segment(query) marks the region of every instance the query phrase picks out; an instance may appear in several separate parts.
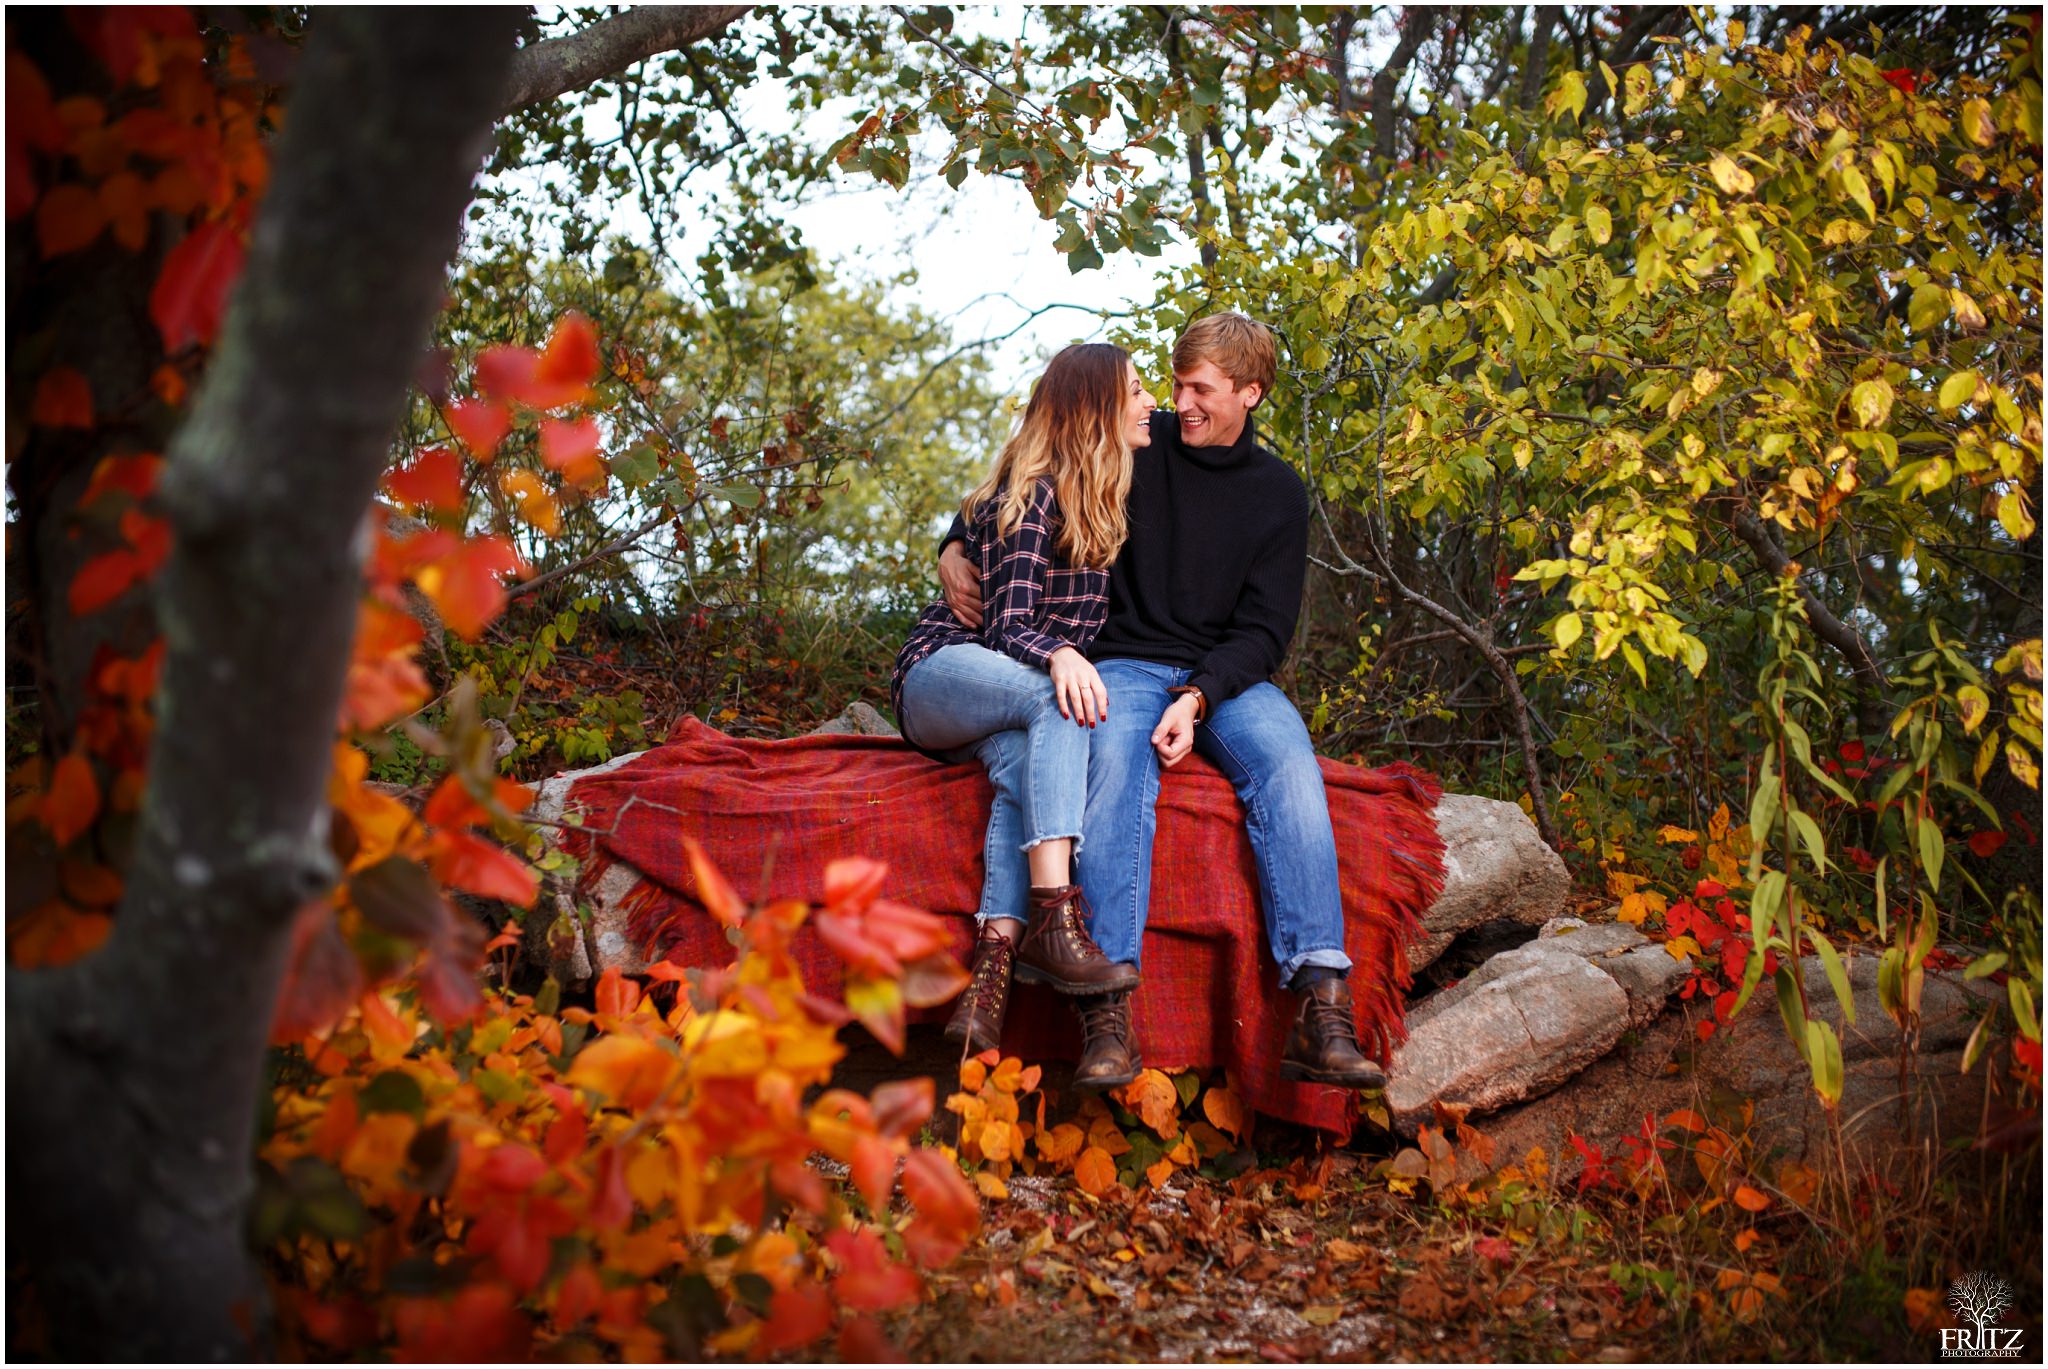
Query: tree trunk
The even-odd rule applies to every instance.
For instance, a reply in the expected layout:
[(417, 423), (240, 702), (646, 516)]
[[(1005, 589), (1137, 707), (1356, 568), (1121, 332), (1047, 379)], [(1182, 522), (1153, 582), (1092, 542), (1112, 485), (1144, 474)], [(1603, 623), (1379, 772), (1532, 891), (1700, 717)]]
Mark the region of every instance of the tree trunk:
[(177, 540), (158, 587), (158, 617), (168, 645), (157, 734), (127, 894), (108, 945), (72, 967), (8, 977), (9, 1238), (52, 1357), (70, 1359), (245, 1359), (264, 1350), (268, 1320), (260, 1274), (246, 1242), (250, 1131), (294, 910), (332, 885), (324, 792), (359, 590), (357, 537), (433, 318), (492, 119), (504, 102), (517, 11), (497, 8), (318, 12), (239, 289), (192, 415), (172, 445), (163, 493)]

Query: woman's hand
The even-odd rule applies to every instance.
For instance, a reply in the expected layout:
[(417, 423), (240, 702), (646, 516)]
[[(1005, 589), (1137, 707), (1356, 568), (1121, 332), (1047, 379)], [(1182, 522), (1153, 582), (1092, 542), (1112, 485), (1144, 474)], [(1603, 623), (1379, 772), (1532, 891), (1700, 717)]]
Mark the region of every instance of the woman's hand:
[(1062, 715), (1091, 728), (1107, 717), (1107, 691), (1095, 668), (1078, 649), (1068, 646), (1054, 652), (1047, 665)]
[(979, 630), (983, 624), (984, 612), (979, 572), (967, 558), (959, 541), (946, 543), (939, 559), (937, 571), (944, 599), (957, 621), (969, 630)]

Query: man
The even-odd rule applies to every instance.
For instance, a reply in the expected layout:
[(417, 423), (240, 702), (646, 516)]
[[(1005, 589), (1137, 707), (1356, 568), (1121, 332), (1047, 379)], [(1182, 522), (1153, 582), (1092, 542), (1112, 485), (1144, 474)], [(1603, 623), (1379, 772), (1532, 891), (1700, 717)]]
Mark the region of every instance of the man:
[[(1109, 692), (1108, 717), (1093, 730), (1079, 870), (1094, 940), (1108, 960), (1138, 966), (1147, 914), (1160, 773), (1198, 749), (1230, 779), (1240, 795), (1257, 864), (1267, 936), (1284, 987), (1301, 996), (1300, 1010), (1281, 1062), (1282, 1077), (1352, 1087), (1378, 1087), (1385, 1076), (1358, 1048), (1347, 970), (1335, 845), (1317, 758), (1298, 710), (1268, 679), (1282, 661), (1300, 611), (1310, 506), (1300, 477), (1257, 443), (1250, 417), (1274, 384), (1277, 352), (1270, 331), (1242, 315), (1224, 312), (1192, 323), (1173, 349), (1174, 410), (1152, 416), (1152, 445), (1135, 453), (1128, 538), (1112, 568), (1108, 620), (1088, 652)], [(1139, 1072), (1127, 992), (1078, 1001), (1086, 1038), (1074, 1079), (1078, 1087), (1104, 1088), (1127, 1082)], [(940, 556), (940, 578), (949, 607), (971, 627), (982, 619), (978, 578), (957, 544), (957, 522)], [(1017, 880), (1022, 872), (990, 869), (991, 880)]]

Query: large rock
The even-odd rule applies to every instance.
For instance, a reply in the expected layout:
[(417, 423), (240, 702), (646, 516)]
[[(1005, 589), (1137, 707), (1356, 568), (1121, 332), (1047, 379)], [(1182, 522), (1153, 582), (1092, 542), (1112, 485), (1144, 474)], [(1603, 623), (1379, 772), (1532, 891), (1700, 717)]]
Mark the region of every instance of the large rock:
[[(1517, 1162), (1533, 1147), (1542, 1147), (1554, 1162), (1576, 1162), (1567, 1137), (1574, 1132), (1614, 1155), (1618, 1137), (1638, 1131), (1646, 1114), (1660, 1118), (1685, 1107), (1713, 1116), (1745, 1100), (1753, 1104), (1751, 1129), (1758, 1155), (1777, 1153), (1817, 1164), (1834, 1153), (1831, 1127), (1811, 1085), (1810, 1070), (1789, 1041), (1770, 984), (1764, 984), (1737, 1018), (1700, 1042), (1694, 1027), (1710, 1010), (1700, 1001), (1682, 1002), (1570, 1081), (1546, 1095), (1514, 1106), (1480, 1125), (1495, 1142), (1495, 1163)], [(1970, 1075), (1961, 1073), (1962, 1050), (1983, 1009), (1999, 992), (1996, 986), (1950, 973), (1930, 974), (1924, 983), (1919, 1048), (1901, 1073), (1898, 1030), (1876, 1001), (1876, 957), (1851, 950), (1843, 954), (1857, 1019), (1848, 1026), (1816, 956), (1801, 964), (1811, 1013), (1837, 1027), (1845, 1058), (1844, 1095), (1837, 1114), (1850, 1158), (1880, 1156), (1900, 1143), (1908, 1129), (1919, 1145), (1936, 1145), (1953, 1136), (1972, 1134), (1983, 1111), (1989, 1068), (1981, 1061)]]
[(1533, 944), (1494, 956), (1469, 978), (1425, 1001), (1408, 1015), (1408, 1037), (1388, 1065), (1387, 1103), (1397, 1129), (1409, 1135), (1430, 1118), (1434, 1101), (1463, 1106), (1477, 1116), (1553, 1088), (1611, 1050), (1630, 1019), (1628, 998), (1622, 987), (1585, 957)]
[(1469, 795), (1445, 794), (1438, 805), (1437, 824), (1445, 845), (1446, 882), (1438, 900), (1423, 914), (1424, 937), (1409, 948), (1410, 969), (1419, 970), (1434, 961), (1459, 933), (1481, 924), (1506, 919), (1537, 927), (1562, 913), (1571, 882), (1560, 856), (1543, 842), (1532, 821), (1516, 804)]

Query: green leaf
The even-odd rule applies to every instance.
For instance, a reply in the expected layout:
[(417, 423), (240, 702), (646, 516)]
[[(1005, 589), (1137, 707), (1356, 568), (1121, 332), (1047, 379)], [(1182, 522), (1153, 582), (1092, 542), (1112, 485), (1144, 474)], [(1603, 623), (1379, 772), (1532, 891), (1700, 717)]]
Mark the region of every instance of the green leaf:
[(1963, 977), (1967, 980), (1981, 979), (2004, 968), (2009, 958), (2004, 951), (1992, 951), (1974, 960), (1964, 971)]
[(610, 470), (630, 488), (643, 488), (660, 475), (659, 453), (651, 443), (641, 443), (624, 453), (611, 459)]
[(1843, 1091), (1844, 1071), (1840, 1042), (1829, 1023), (1815, 1019), (1806, 1023), (1807, 1053), (1816, 1090), (1830, 1112), (1839, 1105)]
[(1774, 980), (1779, 1010), (1790, 1039), (1804, 1060), (1811, 1064), (1809, 1044), (1808, 1024), (1799, 995), (1799, 989), (1794, 970), (1782, 964), (1775, 973)]
[(1818, 952), (1831, 987), (1842, 1007), (1847, 1025), (1855, 1026), (1855, 1008), (1853, 994), (1844, 966), (1835, 949), (1826, 937), (1810, 926), (1802, 928), (1804, 937)]
[(348, 876), (349, 901), (377, 928), (414, 941), (426, 941), (441, 928), (445, 909), (439, 890), (425, 868), (409, 858), (395, 855)]
[(1931, 890), (1938, 893), (1941, 870), (1945, 855), (1944, 835), (1939, 825), (1931, 820), (1923, 818), (1918, 821), (1917, 844), (1921, 867), (1927, 878)]
[(1844, 190), (1864, 213), (1867, 219), (1875, 223), (1877, 215), (1867, 182), (1859, 170), (1852, 166), (1845, 166), (1841, 173), (1841, 183)]
[(1952, 413), (1971, 400), (1981, 382), (1975, 370), (1964, 370), (1952, 373), (1943, 381), (1938, 394), (1938, 403), (1943, 412)]
[(1780, 787), (1779, 777), (1775, 771), (1767, 771), (1759, 782), (1752, 797), (1749, 813), (1749, 828), (1753, 839), (1761, 850), (1778, 811)]
[(1825, 853), (1825, 844), (1820, 828), (1812, 816), (1802, 810), (1794, 810), (1791, 816), (1793, 826), (1803, 842), (1817, 874), (1826, 874), (1828, 863)]
[(764, 496), (756, 486), (740, 482), (715, 487), (708, 492), (713, 496), (721, 499), (738, 508), (750, 509), (758, 507), (762, 504)]
[(1908, 308), (1908, 320), (1915, 333), (1929, 330), (1948, 317), (1949, 309), (1947, 291), (1938, 285), (1924, 284), (1914, 290)]
[(1580, 615), (1575, 612), (1562, 615), (1551, 624), (1551, 632), (1559, 651), (1568, 650), (1583, 634), (1584, 626)]
[(418, 1120), (423, 1117), (426, 1101), (420, 1085), (413, 1076), (403, 1071), (394, 1069), (384, 1071), (371, 1080), (358, 1095), (358, 1108), (364, 1114), (383, 1112), (403, 1113)]
[(2011, 975), (2007, 981), (2008, 998), (2016, 1021), (2022, 1034), (2030, 1041), (2039, 1041), (2041, 1036), (2040, 1026), (2036, 1015), (2032, 994), (2026, 981), (2020, 975)]
[(1067, 253), (1067, 263), (1070, 274), (1078, 274), (1083, 271), (1098, 269), (1104, 265), (1104, 259), (1100, 251), (1090, 242), (1083, 242), (1080, 246)]

